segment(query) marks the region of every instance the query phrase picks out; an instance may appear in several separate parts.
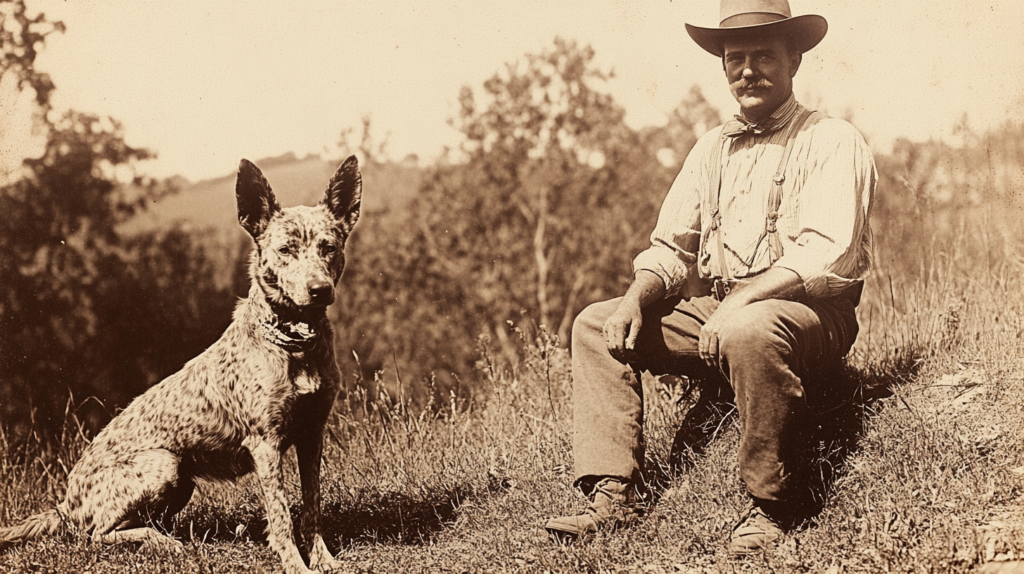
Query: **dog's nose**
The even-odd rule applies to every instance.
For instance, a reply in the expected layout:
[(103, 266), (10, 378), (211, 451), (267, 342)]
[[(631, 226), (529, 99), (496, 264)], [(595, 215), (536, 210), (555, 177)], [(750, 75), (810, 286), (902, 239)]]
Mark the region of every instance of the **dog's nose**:
[(307, 287), (312, 303), (317, 304), (329, 304), (333, 303), (333, 287), (329, 282), (320, 280), (315, 280), (308, 283)]

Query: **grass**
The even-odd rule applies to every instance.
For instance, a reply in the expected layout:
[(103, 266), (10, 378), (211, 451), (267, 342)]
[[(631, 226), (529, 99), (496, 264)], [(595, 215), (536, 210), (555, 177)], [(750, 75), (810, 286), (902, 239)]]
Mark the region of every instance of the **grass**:
[[(706, 450), (683, 473), (668, 473), (669, 446), (690, 402), (684, 388), (667, 381), (647, 380), (648, 454), (657, 499), (638, 526), (566, 548), (550, 544), (540, 527), (548, 517), (582, 510), (586, 501), (572, 487), (570, 375), (568, 356), (545, 332), (523, 337), (523, 362), (503, 365), (481, 340), (479, 383), (489, 390), (479, 402), (462, 402), (435, 392), (428, 407), (414, 410), (402, 385), (389, 391), (375, 381), (358, 381), (332, 417), (325, 450), (324, 509), (328, 544), (352, 572), (968, 572), (987, 562), (1024, 559), (1024, 451), (1019, 438), (1024, 435), (1023, 298), (1017, 280), (1024, 270), (1012, 246), (990, 258), (993, 241), (963, 235), (946, 251), (931, 251), (925, 271), (912, 275), (882, 268), (871, 278), (860, 314), (863, 331), (841, 379), (857, 386), (856, 399), (819, 417), (815, 467), (822, 476), (827, 503), (820, 514), (765, 553), (744, 559), (728, 558), (723, 547), (745, 501), (736, 470), (737, 423), (725, 416)], [(280, 562), (266, 546), (262, 505), (256, 484), (249, 477), (234, 485), (204, 485), (179, 517), (174, 534), (187, 545), (184, 554), (168, 555), (147, 548), (99, 546), (68, 532), (0, 552), (0, 570), (18, 572), (277, 572)], [(52, 506), (60, 496), (66, 473), (86, 443), (70, 414), (62, 444), (50, 448), (37, 441), (18, 446), (0, 433), (0, 524)], [(297, 478), (292, 467), (287, 474), (294, 512), (298, 508)]]

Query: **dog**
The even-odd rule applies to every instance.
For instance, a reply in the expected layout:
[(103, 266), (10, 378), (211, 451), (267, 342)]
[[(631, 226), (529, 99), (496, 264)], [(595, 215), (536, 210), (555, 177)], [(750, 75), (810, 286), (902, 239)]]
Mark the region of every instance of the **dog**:
[[(255, 470), (265, 502), (270, 546), (278, 553), (288, 574), (334, 569), (342, 565), (331, 556), (320, 531), (320, 470), (324, 428), (342, 381), (336, 362), (332, 328), (326, 314), (345, 266), (344, 246), (360, 214), (362, 183), (357, 159), (352, 155), (339, 166), (318, 206), (281, 208), (266, 179), (254, 164), (242, 159), (237, 176), (236, 191), (239, 223), (256, 241), (249, 265), (251, 287), (247, 298), (238, 302), (231, 324), (217, 342), (178, 371), (136, 398), (97, 435), (68, 475), (66, 496), (55, 509), (29, 517), (16, 526), (0, 529), (0, 546), (56, 532), (64, 522), (102, 543), (140, 542), (180, 549), (183, 545), (160, 531), (169, 531), (170, 519), (189, 502), (197, 481), (229, 481)], [(301, 535), (308, 549), (309, 569), (297, 548), (284, 489), (282, 463), (284, 452), (295, 446), (301, 485)]]

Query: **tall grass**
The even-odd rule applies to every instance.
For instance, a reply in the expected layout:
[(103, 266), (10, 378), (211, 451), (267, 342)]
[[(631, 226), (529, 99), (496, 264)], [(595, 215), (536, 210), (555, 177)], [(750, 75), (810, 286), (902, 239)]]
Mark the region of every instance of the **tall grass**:
[(1008, 221), (1012, 214), (997, 216), (988, 208), (957, 214), (945, 233), (922, 237), (917, 259), (899, 262), (877, 270), (868, 280), (867, 295), (858, 310), (862, 331), (854, 351), (860, 363), (898, 370), (909, 363), (947, 370), (957, 363), (1002, 362), (1018, 353), (1024, 322), (1021, 312), (1024, 301), (1018, 279), (1023, 266), (1021, 237), (1014, 232), (1015, 222)]

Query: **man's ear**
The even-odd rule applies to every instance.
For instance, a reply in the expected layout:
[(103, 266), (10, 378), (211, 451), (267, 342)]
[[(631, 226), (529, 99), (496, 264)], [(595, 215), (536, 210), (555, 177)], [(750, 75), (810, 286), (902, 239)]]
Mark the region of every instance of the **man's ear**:
[(325, 205), (346, 232), (350, 232), (360, 216), (362, 183), (357, 159), (354, 155), (347, 158), (338, 169), (330, 181), (321, 204)]
[(792, 50), (790, 56), (790, 63), (791, 67), (790, 74), (794, 78), (802, 62), (802, 53), (798, 51)]
[(269, 184), (259, 169), (246, 159), (242, 159), (240, 163), (236, 183), (236, 195), (239, 223), (254, 239), (258, 238), (266, 228), (272, 216), (282, 209), (274, 196)]

